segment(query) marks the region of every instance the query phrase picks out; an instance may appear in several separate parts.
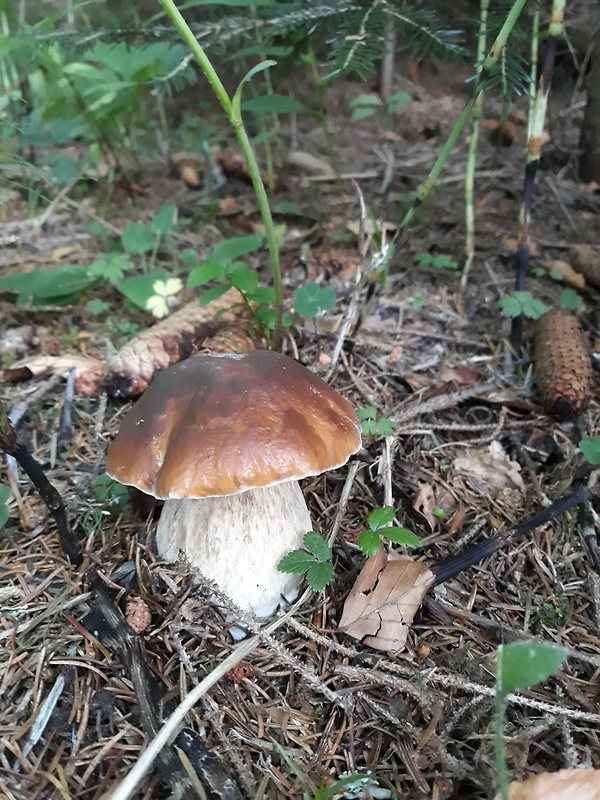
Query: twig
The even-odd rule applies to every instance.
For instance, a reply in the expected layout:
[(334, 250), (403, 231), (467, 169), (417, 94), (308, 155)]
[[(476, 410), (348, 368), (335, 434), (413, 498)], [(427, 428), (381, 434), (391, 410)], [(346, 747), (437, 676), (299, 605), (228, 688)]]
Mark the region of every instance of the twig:
[(81, 548), (69, 525), (65, 507), (60, 494), (50, 482), (41, 467), (29, 452), (23, 443), (19, 442), (15, 431), (5, 411), (3, 404), (0, 401), (0, 449), (9, 455), (14, 457), (33, 483), (54, 519), (56, 524), (61, 545), (65, 554), (73, 564), (79, 564), (81, 560)]
[(435, 575), (435, 584), (439, 585), (497, 552), (508, 547), (525, 534), (557, 517), (583, 502), (593, 495), (597, 495), (599, 490), (595, 487), (588, 488), (582, 485), (570, 494), (557, 500), (549, 506), (526, 519), (510, 530), (485, 540), (431, 568)]

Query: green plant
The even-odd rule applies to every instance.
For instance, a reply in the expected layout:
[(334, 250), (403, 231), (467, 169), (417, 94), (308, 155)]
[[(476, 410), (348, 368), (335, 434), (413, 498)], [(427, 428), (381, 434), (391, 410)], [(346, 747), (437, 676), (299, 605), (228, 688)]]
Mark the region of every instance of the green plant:
[(350, 101), (351, 115), (351, 120), (357, 120), (373, 116), (378, 110), (382, 109), (388, 114), (394, 113), (411, 100), (411, 96), (406, 92), (400, 91), (389, 96), (385, 102), (377, 94), (367, 94), (358, 96)]
[(363, 435), (373, 435), (394, 436), (394, 431), (393, 424), (390, 419), (383, 417), (377, 418), (377, 414), (376, 409), (372, 406), (367, 406), (356, 411), (357, 418), (361, 421), (361, 428)]
[(581, 307), (583, 303), (583, 299), (579, 293), (574, 290), (569, 288), (566, 288), (562, 290), (560, 298), (560, 307), (567, 310), (575, 310)]
[(344, 773), (337, 781), (326, 787), (322, 782), (313, 794), (305, 775), (299, 768), (280, 744), (273, 740), (274, 746), (288, 766), (296, 775), (301, 783), (305, 800), (335, 800), (336, 796), (348, 798), (370, 798), (374, 800), (397, 800), (396, 792), (392, 789), (382, 789), (370, 770), (364, 773)]
[(310, 317), (316, 316), (320, 310), (330, 310), (334, 308), (336, 300), (335, 292), (329, 288), (321, 288), (315, 282), (310, 282), (294, 290), (293, 295), (293, 303), (294, 311), (303, 316)]
[(425, 252), (414, 255), (414, 261), (422, 266), (432, 266), (438, 269), (445, 269), (454, 273), (458, 271), (459, 267), (458, 263), (448, 255), (443, 253), (435, 254)]
[(330, 561), (333, 552), (324, 538), (311, 530), (303, 538), (304, 550), (299, 549), (292, 551), (282, 558), (277, 566), (279, 570), (286, 573), (305, 574), (309, 585), (314, 591), (322, 591), (333, 578), (333, 567)]
[(505, 710), (507, 696), (518, 689), (528, 688), (548, 678), (555, 672), (566, 657), (568, 652), (566, 648), (550, 643), (519, 642), (512, 644), (499, 646), (497, 653), (497, 668), (495, 702), (495, 738), (496, 764), (499, 786), (502, 800), (508, 800), (509, 796), (503, 733)]
[(387, 506), (372, 510), (367, 517), (368, 529), (362, 531), (358, 536), (358, 544), (365, 556), (373, 556), (379, 550), (382, 535), (393, 543), (413, 547), (419, 546), (421, 542), (417, 536), (406, 528), (394, 527), (387, 527), (394, 518), (395, 514), (393, 507)]
[(511, 318), (515, 318), (521, 315), (534, 320), (538, 319), (548, 311), (548, 307), (541, 301), (537, 299), (528, 291), (516, 291), (511, 294), (498, 300), (498, 306), (501, 310), (503, 316)]
[(578, 445), (581, 451), (590, 464), (595, 465), (600, 463), (600, 436), (593, 436), (591, 437), (587, 437), (581, 440)]
[(118, 516), (124, 509), (128, 502), (129, 498), (128, 487), (111, 478), (108, 474), (105, 473), (96, 477), (94, 481), (94, 491), (96, 499), (103, 507), (103, 511), (107, 513), (112, 517)]
[(4, 526), (8, 520), (9, 516), (8, 505), (7, 505), (11, 492), (8, 486), (0, 485), (0, 529)]
[[(171, 84), (176, 90), (195, 79), (194, 72), (188, 67), (182, 70), (174, 70), (185, 59), (185, 47), (164, 41), (148, 44), (132, 45), (121, 42), (98, 44), (82, 53), (79, 60), (72, 60), (69, 53), (56, 41), (48, 45), (34, 46), (24, 30), (22, 36), (14, 38), (13, 58), (22, 69), (27, 65), (28, 99), (31, 111), (22, 126), (21, 135), (25, 144), (63, 144), (75, 138), (88, 145), (87, 162), (96, 163), (100, 155), (100, 146), (116, 152), (121, 148), (135, 149), (137, 136), (141, 130), (151, 130), (147, 106), (152, 94), (168, 91)], [(72, 176), (72, 171), (82, 169), (84, 161), (72, 161), (68, 155), (60, 153), (53, 161), (54, 177), (64, 183)], [(70, 159), (73, 163), (70, 174), (67, 166)]]

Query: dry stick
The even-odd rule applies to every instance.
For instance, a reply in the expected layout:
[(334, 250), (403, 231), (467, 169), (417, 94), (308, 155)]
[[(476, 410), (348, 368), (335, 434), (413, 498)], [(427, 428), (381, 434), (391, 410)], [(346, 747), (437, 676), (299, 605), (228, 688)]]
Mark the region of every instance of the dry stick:
[(354, 289), (332, 354), (332, 361), (325, 377), (326, 382), (330, 380), (339, 359), (344, 342), (353, 324), (360, 306), (361, 295), (367, 280), (366, 260), (368, 245), (368, 241), (365, 233), (367, 213), (363, 194), (358, 184), (353, 180), (353, 186), (358, 196), (360, 212), (359, 217), (359, 233), (358, 237), (359, 247), (360, 265), (357, 269)]
[(589, 488), (582, 485), (570, 494), (555, 501), (551, 505), (522, 521), (512, 529), (483, 541), (431, 568), (435, 575), (435, 584), (439, 585), (497, 552), (508, 547), (525, 534), (542, 525), (547, 523), (593, 496), (597, 496), (600, 490), (596, 487)]
[(19, 442), (17, 435), (6, 413), (3, 405), (0, 400), (0, 449), (9, 455), (14, 457), (33, 483), (54, 518), (57, 528), (61, 545), (65, 554), (73, 564), (79, 564), (81, 560), (81, 552), (79, 544), (69, 525), (65, 507), (60, 494), (50, 482), (41, 467), (29, 452), (23, 443)]

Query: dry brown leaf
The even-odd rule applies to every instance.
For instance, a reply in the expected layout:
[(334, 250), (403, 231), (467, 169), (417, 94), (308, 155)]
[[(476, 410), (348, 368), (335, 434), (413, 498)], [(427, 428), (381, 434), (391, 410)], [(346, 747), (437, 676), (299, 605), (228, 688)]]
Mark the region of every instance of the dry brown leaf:
[(413, 501), (413, 508), (427, 520), (432, 530), (435, 526), (436, 522), (436, 517), (433, 512), (437, 505), (435, 490), (432, 485), (424, 482), (419, 482), (419, 487), (416, 495)]
[(24, 359), (15, 363), (10, 367), (0, 371), (0, 381), (9, 381), (28, 379), (32, 377), (38, 378), (46, 375), (57, 374), (66, 375), (71, 368), (75, 367), (75, 392), (91, 396), (99, 395), (102, 380), (103, 362), (99, 360), (75, 354), (66, 354), (61, 356), (52, 356), (40, 355)]
[[(541, 773), (523, 782), (513, 781), (509, 787), (509, 800), (600, 800), (600, 770), (588, 769), (578, 769), (570, 770), (565, 769), (550, 773)], [(494, 800), (499, 800), (499, 793)]]
[(403, 357), (403, 349), (402, 345), (397, 345), (392, 348), (386, 360), (386, 365), (391, 366), (401, 361)]
[[(505, 247), (511, 252), (516, 252), (518, 248), (519, 244), (517, 238), (508, 237), (504, 239)], [(530, 240), (529, 245), (529, 255), (533, 257), (539, 257), (539, 248), (536, 242)]]
[(439, 379), (440, 383), (448, 383), (453, 382), (461, 386), (467, 386), (467, 387), (475, 385), (481, 377), (481, 373), (474, 368), (462, 366), (454, 367), (446, 366), (442, 372)]
[(198, 170), (200, 159), (196, 154), (176, 153), (171, 156), (170, 161), (171, 173), (180, 178), (185, 184), (191, 188), (197, 188), (201, 186), (202, 182)]
[(501, 444), (495, 440), (487, 447), (479, 450), (473, 449), (458, 457), (452, 462), (452, 472), (453, 478), (460, 476), (468, 479), (471, 485), (481, 494), (494, 496), (504, 489), (518, 490), (522, 494), (525, 490), (525, 485), (520, 472), (520, 466), (516, 461), (511, 461)]
[(392, 553), (388, 556), (382, 546), (376, 555), (368, 558), (345, 603), (339, 630), (375, 649), (400, 651), (405, 647), (410, 626), (425, 594), (434, 581), (434, 575), (425, 565), (409, 558)]

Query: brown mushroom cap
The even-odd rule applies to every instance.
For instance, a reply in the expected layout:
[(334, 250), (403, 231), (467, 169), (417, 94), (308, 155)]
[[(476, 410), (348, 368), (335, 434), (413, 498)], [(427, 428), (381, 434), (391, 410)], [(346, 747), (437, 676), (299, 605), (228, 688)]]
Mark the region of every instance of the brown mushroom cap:
[(296, 480), (340, 466), (359, 449), (361, 442), (360, 427), (352, 406), (320, 378), (289, 357), (272, 351), (256, 351), (242, 354), (219, 354), (193, 357), (161, 372), (124, 419), (117, 436), (108, 449), (107, 472), (122, 483), (136, 487), (159, 498), (194, 498), (232, 494), (289, 480)]

